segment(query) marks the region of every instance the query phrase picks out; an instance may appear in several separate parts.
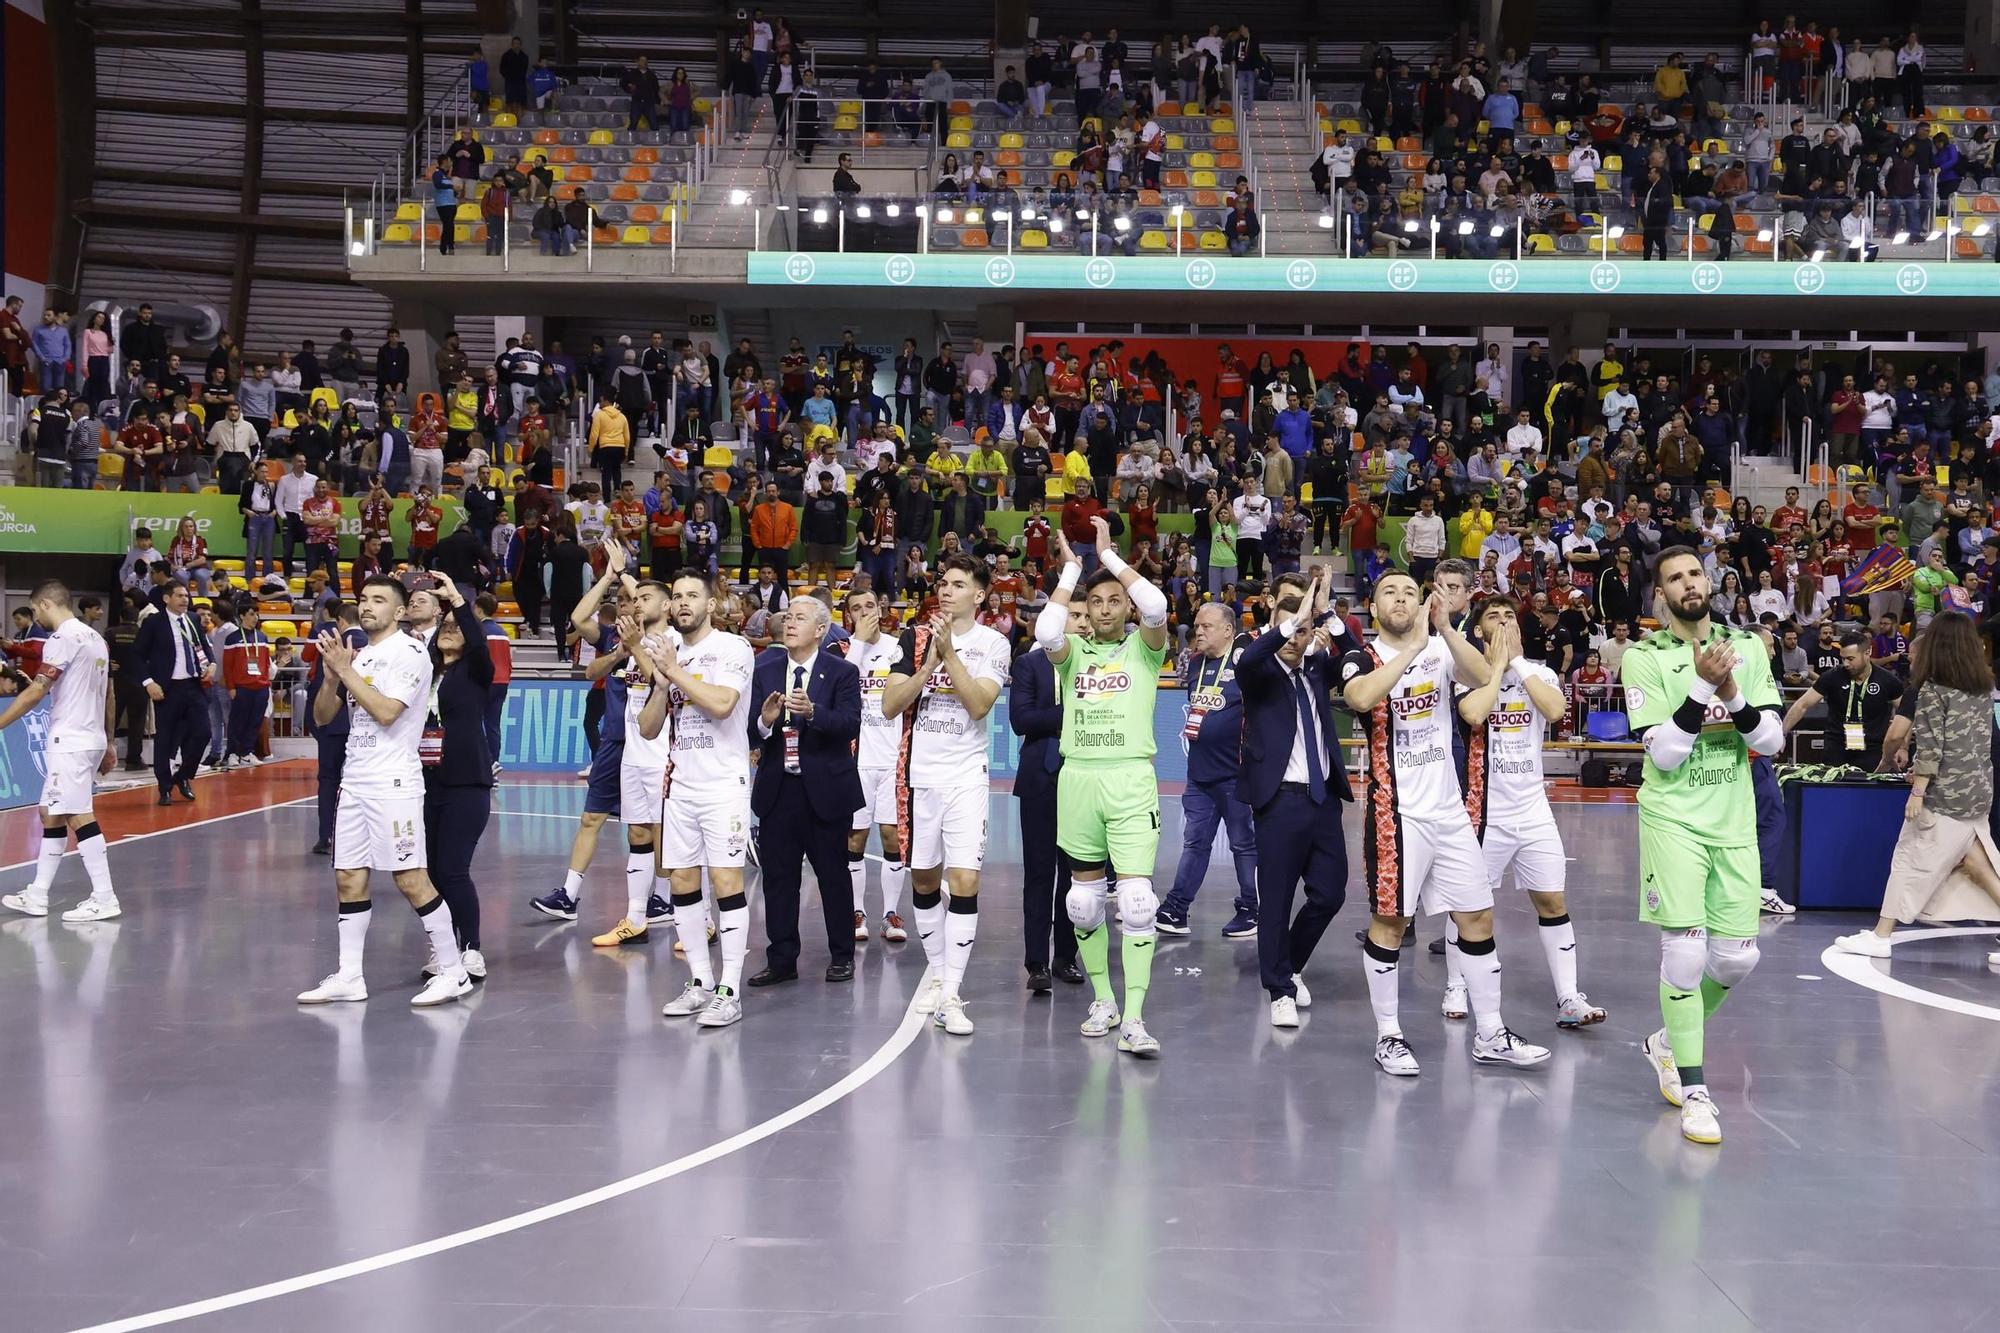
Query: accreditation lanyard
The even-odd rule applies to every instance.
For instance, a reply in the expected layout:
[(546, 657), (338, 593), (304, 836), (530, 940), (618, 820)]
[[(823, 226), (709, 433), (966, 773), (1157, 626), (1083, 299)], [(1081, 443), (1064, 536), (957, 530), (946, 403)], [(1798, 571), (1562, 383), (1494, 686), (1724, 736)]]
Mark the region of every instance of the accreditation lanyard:
[(1866, 749), (1865, 731), (1862, 719), (1862, 700), (1866, 687), (1864, 682), (1850, 679), (1848, 694), (1848, 707), (1843, 729), (1845, 748), (1852, 753)]

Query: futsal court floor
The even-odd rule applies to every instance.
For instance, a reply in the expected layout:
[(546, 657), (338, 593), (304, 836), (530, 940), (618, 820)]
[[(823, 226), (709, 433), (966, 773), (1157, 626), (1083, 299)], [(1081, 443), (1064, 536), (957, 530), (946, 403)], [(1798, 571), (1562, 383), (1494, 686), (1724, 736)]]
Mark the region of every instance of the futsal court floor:
[[(1762, 964), (1711, 1025), (1707, 1065), (1728, 1140), (1717, 1149), (1686, 1144), (1637, 1047), (1658, 1021), (1656, 933), (1634, 921), (1635, 811), (1628, 805), (1561, 805), (1583, 982), (1610, 1021), (1580, 1033), (1559, 1033), (1531, 910), (1505, 896), (1498, 929), (1510, 1023), (1557, 1055), (1532, 1071), (1473, 1066), (1465, 1027), (1439, 1017), (1443, 962), (1420, 945), (1405, 955), (1404, 1025), (1424, 1067), (1415, 1081), (1378, 1074), (1350, 903), (1307, 973), (1316, 1002), (1296, 1032), (1271, 1029), (1250, 943), (1221, 939), (1232, 887), (1225, 854), (1211, 865), (1190, 940), (1162, 940), (1146, 1014), (1165, 1055), (1143, 1064), (1078, 1034), (1087, 987), (1036, 1000), (1023, 990), (1016, 807), (996, 791), (978, 942), (965, 990), (978, 1034), (950, 1039), (905, 1014), (924, 962), (919, 944), (863, 946), (854, 985), (825, 986), (816, 903), (805, 909), (803, 982), (747, 995), (745, 1022), (716, 1032), (658, 1016), (685, 976), (662, 929), (647, 946), (599, 952), (587, 940), (620, 912), (623, 837), (607, 826), (578, 925), (540, 920), (526, 900), (558, 881), (583, 793), (577, 782), (504, 781), (478, 861), (491, 980), (468, 1002), (420, 1014), (407, 1006), (425, 955), (420, 929), (388, 883), (378, 885), (366, 1005), (301, 1010), (292, 997), (332, 967), (335, 912), (327, 861), (314, 857), (310, 762), (200, 779), (198, 806), (165, 822), (142, 791), (100, 805), (126, 916), (85, 929), (15, 917), (0, 926), (0, 1327), (21, 1332), (99, 1327), (400, 1333), (404, 1330), (1241, 1330), (1943, 1330), (1992, 1328), (2000, 1278), (2000, 980), (1983, 965), (1989, 933), (1901, 942), (1887, 964), (1822, 955), (1852, 914), (1766, 923)], [(32, 811), (0, 817), (0, 884), (18, 886), (34, 846)], [(1178, 801), (1165, 798), (1161, 892), (1178, 857)], [(73, 857), (56, 882), (59, 907), (84, 891)]]

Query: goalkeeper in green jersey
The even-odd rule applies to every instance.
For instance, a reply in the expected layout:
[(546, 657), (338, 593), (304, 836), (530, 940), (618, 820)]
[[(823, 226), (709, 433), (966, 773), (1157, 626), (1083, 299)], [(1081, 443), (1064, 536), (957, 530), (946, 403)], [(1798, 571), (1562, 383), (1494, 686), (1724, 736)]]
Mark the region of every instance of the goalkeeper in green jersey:
[[(1056, 843), (1072, 862), (1072, 883), (1066, 902), (1082, 962), (1096, 994), (1080, 1031), (1095, 1038), (1119, 1030), (1118, 1050), (1153, 1059), (1161, 1047), (1144, 1026), (1142, 1012), (1154, 954), (1158, 900), (1150, 877), (1157, 857), (1160, 823), (1153, 719), (1159, 674), (1167, 653), (1168, 600), (1162, 590), (1128, 567), (1113, 548), (1107, 521), (1093, 519), (1099, 568), (1084, 589), (1085, 634), (1069, 634), (1067, 628), (1082, 566), (1058, 530), (1051, 534), (1052, 556), (1064, 563), (1058, 586), (1035, 622), (1035, 638), (1056, 671), (1063, 712)], [(1105, 884), (1110, 867), (1116, 867), (1125, 985), (1123, 1018), (1110, 986)], [(1128, 634), (1128, 622), (1136, 610), (1140, 627)]]
[(1638, 798), (1641, 918), (1662, 929), (1661, 998), (1664, 1026), (1642, 1044), (1665, 1098), (1681, 1108), (1682, 1134), (1696, 1143), (1720, 1143), (1718, 1113), (1702, 1074), (1705, 1019), (1750, 972), (1759, 958), (1760, 875), (1750, 760), (1752, 752), (1775, 755), (1784, 742), (1779, 698), (1764, 645), (1756, 635), (1710, 624), (1710, 579), (1694, 551), (1675, 547), (1659, 556), (1654, 577), (1669, 610), (1665, 627), (1629, 649), (1620, 668), (1631, 724), (1645, 744), (1644, 775)]

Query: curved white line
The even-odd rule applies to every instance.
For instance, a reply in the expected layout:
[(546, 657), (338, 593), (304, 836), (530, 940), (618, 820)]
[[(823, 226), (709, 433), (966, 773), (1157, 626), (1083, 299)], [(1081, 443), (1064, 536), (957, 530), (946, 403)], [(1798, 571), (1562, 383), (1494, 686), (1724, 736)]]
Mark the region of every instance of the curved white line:
[(76, 1333), (113, 1333), (157, 1327), (307, 1290), (413, 1261), (520, 1230), (604, 1203), (695, 1169), (776, 1134), (841, 1101), (884, 1071), (911, 1046), (928, 1019), (911, 1008), (893, 1034), (860, 1066), (818, 1094), (727, 1139), (645, 1171), (568, 1198), (469, 1229), (333, 1267), (146, 1314), (80, 1329)]
[[(1949, 1012), (2000, 1022), (2000, 1008), (1931, 992), (1901, 981), (1872, 965), (1875, 960), (1829, 947), (1820, 956), (1827, 970), (1849, 981), (1880, 993)], [(1948, 927), (1895, 931), (1890, 938), (1891, 946), (1932, 939), (1969, 935), (1995, 936), (1995, 927)]]

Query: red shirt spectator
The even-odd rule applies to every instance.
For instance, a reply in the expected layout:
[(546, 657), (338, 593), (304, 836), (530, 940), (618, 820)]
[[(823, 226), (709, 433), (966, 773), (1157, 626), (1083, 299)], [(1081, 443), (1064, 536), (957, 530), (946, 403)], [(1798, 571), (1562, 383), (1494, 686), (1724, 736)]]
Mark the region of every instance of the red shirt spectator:
[(653, 513), (649, 521), (653, 549), (658, 550), (679, 550), (682, 539), (682, 528), (685, 522), (685, 515), (670, 501)]
[(260, 628), (243, 629), (239, 626), (230, 633), (224, 644), (222, 658), (223, 684), (229, 689), (264, 689), (270, 687), (272, 666), (270, 644)]
[(1107, 512), (1094, 495), (1072, 496), (1063, 506), (1061, 524), (1063, 535), (1080, 550), (1094, 548), (1096, 538), (1092, 520)]
[(1881, 517), (1879, 509), (1871, 503), (1861, 503), (1858, 497), (1846, 505), (1842, 511), (1850, 546), (1854, 551), (1864, 553), (1873, 550), (1878, 541), (1876, 529)]
[(435, 549), (443, 516), (441, 509), (429, 500), (419, 499), (413, 503), (407, 515), (411, 531), (411, 547), (413, 551), (427, 551)]
[(301, 516), (307, 530), (308, 544), (313, 546), (332, 547), (337, 545), (340, 516), (339, 500), (329, 494), (317, 494), (301, 503)]
[(1051, 528), (1047, 518), (1032, 512), (1023, 524), (1024, 550), (1026, 557), (1034, 560), (1045, 568), (1049, 557), (1049, 539)]
[(493, 684), (505, 685), (511, 682), (512, 664), (512, 641), (501, 622), (488, 618), (482, 623), (494, 669)]

